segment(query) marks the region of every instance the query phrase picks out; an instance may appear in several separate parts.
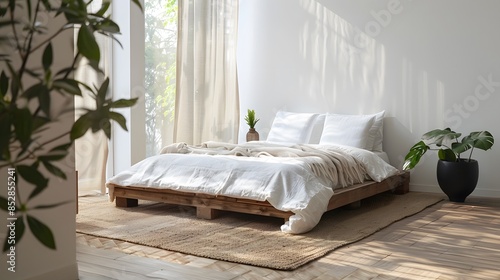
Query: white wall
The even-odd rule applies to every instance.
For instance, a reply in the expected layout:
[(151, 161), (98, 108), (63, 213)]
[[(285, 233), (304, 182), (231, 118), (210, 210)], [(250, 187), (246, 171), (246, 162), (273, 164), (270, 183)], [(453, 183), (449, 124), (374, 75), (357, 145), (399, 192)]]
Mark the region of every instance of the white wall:
[[(480, 178), (474, 195), (500, 197), (498, 167), (500, 163), (500, 128), (498, 124), (500, 101), (500, 18), (497, 13), (500, 9), (500, 2), (492, 0), (475, 1), (457, 0), (432, 1), (390, 0), (351, 1), (331, 0), (240, 0), (238, 63), (242, 119), (247, 108), (254, 109), (261, 120), (256, 127), (262, 139), (266, 137), (276, 110), (286, 110), (300, 112), (330, 112), (350, 114), (366, 114), (386, 110), (384, 147), (394, 165), (400, 167), (407, 150), (420, 139), (421, 135), (431, 129), (449, 127), (463, 133), (480, 130), (489, 130), (499, 141), (491, 152), (475, 151), (474, 156), (480, 162)], [(435, 175), (437, 157), (433, 151), (412, 173), (411, 190), (440, 192)], [(240, 141), (244, 141), (247, 125), (241, 121)]]

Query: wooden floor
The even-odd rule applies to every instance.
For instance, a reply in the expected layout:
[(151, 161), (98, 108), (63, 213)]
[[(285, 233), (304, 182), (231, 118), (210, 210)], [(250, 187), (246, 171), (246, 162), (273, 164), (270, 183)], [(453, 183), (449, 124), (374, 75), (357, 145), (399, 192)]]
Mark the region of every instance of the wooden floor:
[(467, 202), (462, 204), (445, 201), (429, 208), (418, 214), (398, 222), (357, 243), (339, 249), (294, 271), (280, 271), (197, 257), (124, 242), (77, 234), (77, 258), (81, 280), (100, 279), (498, 279), (500, 279), (500, 199), (482, 198), (468, 198)]

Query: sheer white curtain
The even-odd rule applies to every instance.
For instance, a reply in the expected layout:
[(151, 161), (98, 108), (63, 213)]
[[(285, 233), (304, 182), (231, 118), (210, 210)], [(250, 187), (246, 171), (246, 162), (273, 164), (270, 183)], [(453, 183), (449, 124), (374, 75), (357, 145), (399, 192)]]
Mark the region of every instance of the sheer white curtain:
[(239, 119), (239, 101), (236, 60), (237, 27), (238, 19), (238, 1), (232, 0), (179, 0), (179, 33), (177, 53), (177, 86), (175, 116), (174, 141), (195, 144), (210, 140), (236, 143), (238, 139)]

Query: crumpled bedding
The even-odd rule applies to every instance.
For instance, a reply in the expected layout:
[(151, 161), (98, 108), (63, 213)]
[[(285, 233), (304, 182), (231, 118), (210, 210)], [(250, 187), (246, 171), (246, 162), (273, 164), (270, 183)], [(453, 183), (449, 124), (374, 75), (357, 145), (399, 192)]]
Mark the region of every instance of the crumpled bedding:
[(268, 142), (252, 142), (241, 144), (233, 144), (218, 142), (206, 142), (199, 146), (191, 146), (184, 143), (176, 143), (166, 146), (161, 150), (160, 154), (170, 153), (193, 154), (222, 155), (227, 155), (249, 157), (278, 157), (295, 158), (306, 163), (313, 173), (320, 177), (324, 177), (335, 186), (339, 185), (343, 187), (363, 182), (366, 178), (366, 172), (363, 165), (359, 163), (357, 159), (349, 155), (348, 152), (337, 149), (332, 149), (324, 148), (320, 149), (307, 145), (298, 144), (285, 146)]
[(217, 142), (207, 142), (197, 146), (190, 146), (183, 143), (175, 143), (164, 148), (160, 155), (147, 158), (108, 180), (107, 185), (110, 191), (110, 199), (114, 200), (113, 189), (114, 185), (136, 187), (163, 188), (182, 191), (220, 195), (263, 201), (267, 201), (276, 208), (283, 211), (290, 211), (295, 214), (280, 228), (283, 232), (297, 234), (309, 231), (318, 223), (327, 206), (335, 188), (343, 187), (370, 179), (378, 182), (397, 173), (397, 169), (388, 164), (372, 152), (352, 147), (336, 145), (287, 145), (261, 141), (237, 145)]

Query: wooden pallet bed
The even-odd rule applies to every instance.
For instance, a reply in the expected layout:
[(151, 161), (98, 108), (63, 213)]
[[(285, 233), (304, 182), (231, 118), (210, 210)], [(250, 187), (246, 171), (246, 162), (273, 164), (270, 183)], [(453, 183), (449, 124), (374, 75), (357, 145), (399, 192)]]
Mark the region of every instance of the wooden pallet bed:
[[(283, 218), (286, 220), (294, 214), (290, 212), (281, 211), (275, 208), (267, 201), (259, 201), (221, 196), (217, 196), (204, 194), (183, 192), (165, 189), (158, 189), (135, 187), (127, 187), (114, 185), (114, 194), (117, 207), (133, 207), (138, 205), (138, 199), (152, 201), (164, 202), (170, 204), (194, 206), (197, 210), (197, 217), (207, 219), (214, 219), (220, 211), (230, 211), (268, 216)], [(370, 181), (334, 191), (334, 193), (329, 202), (327, 211), (349, 204), (359, 204), (362, 199), (384, 192), (390, 191), (396, 194), (406, 194), (409, 190), (410, 173), (406, 172), (402, 172), (379, 182)]]

